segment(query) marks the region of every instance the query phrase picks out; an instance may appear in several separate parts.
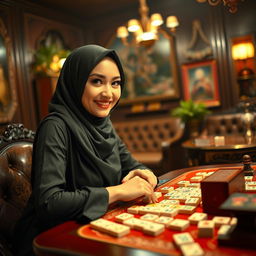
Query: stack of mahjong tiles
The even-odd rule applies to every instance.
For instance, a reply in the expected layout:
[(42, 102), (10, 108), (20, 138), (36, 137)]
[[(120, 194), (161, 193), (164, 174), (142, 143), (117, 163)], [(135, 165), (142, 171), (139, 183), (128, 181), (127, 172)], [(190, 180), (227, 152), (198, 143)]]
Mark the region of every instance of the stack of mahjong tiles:
[[(204, 255), (204, 249), (201, 247), (199, 238), (212, 238), (220, 234), (225, 234), (232, 227), (236, 225), (237, 219), (224, 216), (219, 216), (211, 217), (206, 213), (202, 212), (200, 207), (201, 201), (200, 181), (214, 172), (198, 172), (189, 180), (178, 180), (176, 183), (169, 186), (163, 186), (157, 189), (155, 195), (159, 198), (159, 202), (154, 204), (140, 204), (129, 207), (123, 212), (117, 214), (111, 215), (111, 219), (102, 221), (101, 219), (91, 222), (92, 228), (116, 237), (121, 237), (129, 234), (133, 230), (142, 234), (156, 237), (162, 234), (167, 230), (172, 233), (172, 241), (176, 246), (185, 256), (194, 255)], [(195, 230), (191, 233), (189, 232)]]

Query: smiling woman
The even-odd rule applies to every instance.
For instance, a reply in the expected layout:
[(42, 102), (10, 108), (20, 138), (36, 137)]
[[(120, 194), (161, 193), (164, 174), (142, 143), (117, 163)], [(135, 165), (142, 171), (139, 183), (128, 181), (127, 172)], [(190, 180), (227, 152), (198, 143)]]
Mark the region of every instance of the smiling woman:
[(60, 74), (56, 89), (49, 108), (50, 113), (41, 123), (37, 131), (33, 149), (32, 184), (32, 194), (23, 216), (16, 228), (16, 255), (32, 255), (32, 241), (35, 236), (49, 228), (68, 220), (74, 220), (86, 222), (99, 218), (105, 214), (110, 204), (116, 201), (127, 201), (146, 196), (150, 203), (156, 201), (154, 189), (157, 183), (157, 179), (153, 172), (144, 165), (134, 159), (113, 128), (110, 118), (111, 110), (118, 104), (124, 84), (124, 73), (119, 59), (115, 51), (95, 45), (88, 45), (76, 49), (68, 56)]

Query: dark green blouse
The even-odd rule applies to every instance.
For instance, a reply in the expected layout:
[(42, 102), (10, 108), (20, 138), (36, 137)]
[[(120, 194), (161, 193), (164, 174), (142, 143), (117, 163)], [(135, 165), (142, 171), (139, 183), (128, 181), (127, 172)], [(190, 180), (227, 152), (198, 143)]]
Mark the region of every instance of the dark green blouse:
[(16, 227), (14, 243), (16, 248), (15, 255), (32, 255), (32, 241), (35, 236), (43, 231), (67, 220), (74, 220), (86, 222), (100, 217), (108, 210), (108, 193), (105, 187), (118, 185), (124, 176), (131, 170), (139, 168), (145, 169), (146, 167), (134, 160), (114, 130), (109, 116), (102, 118), (90, 115), (83, 106), (81, 100), (86, 82), (91, 71), (104, 57), (111, 57), (116, 63), (120, 72), (121, 90), (124, 85), (124, 73), (119, 59), (115, 52), (96, 45), (88, 45), (76, 49), (69, 55), (62, 69), (54, 95), (49, 106), (49, 114), (38, 127), (33, 147), (32, 186), (32, 194), (24, 213)]
[(107, 160), (112, 162), (114, 167), (111, 172), (105, 172), (104, 169), (99, 169), (94, 166), (88, 157), (81, 154), (77, 145), (64, 121), (57, 117), (51, 117), (44, 121), (37, 136), (34, 144), (33, 167), (33, 192), (23, 217), (16, 228), (16, 239), (17, 247), (21, 247), (20, 251), (29, 249), (33, 238), (38, 234), (47, 229), (68, 220), (75, 220), (85, 222), (101, 217), (108, 210), (108, 193), (105, 187), (119, 184), (121, 180), (130, 170), (138, 168), (144, 169), (147, 168), (132, 158), (129, 152), (118, 136), (116, 138), (117, 142), (112, 150), (112, 155), (117, 157)]

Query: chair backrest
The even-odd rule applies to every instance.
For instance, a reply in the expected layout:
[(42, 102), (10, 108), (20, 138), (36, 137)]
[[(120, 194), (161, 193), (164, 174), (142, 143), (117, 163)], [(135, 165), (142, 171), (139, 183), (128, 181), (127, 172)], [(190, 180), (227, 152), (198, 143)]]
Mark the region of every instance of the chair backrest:
[(118, 134), (123, 141), (131, 152), (152, 152), (161, 151), (161, 143), (164, 141), (168, 141), (173, 138), (175, 138), (175, 135), (183, 129), (183, 125), (180, 119), (171, 117), (167, 118), (158, 118), (146, 120), (131, 121), (127, 122), (117, 122), (113, 123), (114, 126)]
[[(233, 114), (227, 114), (213, 115), (209, 115), (206, 119), (204, 128), (204, 132), (209, 135), (230, 135), (243, 134), (245, 131), (245, 124), (243, 120), (243, 114), (241, 113), (235, 113)], [(255, 129), (255, 127), (252, 128)]]
[(1, 240), (9, 241), (12, 236), (13, 229), (17, 221), (21, 216), (23, 210), (31, 193), (31, 185), (30, 181), (31, 177), (32, 151), (33, 146), (34, 132), (25, 128), (22, 124), (9, 124), (0, 136), (0, 228)]

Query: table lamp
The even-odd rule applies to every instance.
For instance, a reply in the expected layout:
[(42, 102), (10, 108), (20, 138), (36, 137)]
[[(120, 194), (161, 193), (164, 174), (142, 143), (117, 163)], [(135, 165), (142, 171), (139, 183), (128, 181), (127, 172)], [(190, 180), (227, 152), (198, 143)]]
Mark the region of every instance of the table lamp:
[(247, 66), (247, 60), (254, 57), (254, 47), (252, 42), (241, 42), (243, 43), (234, 44), (232, 47), (232, 58), (237, 61), (241, 61), (245, 64), (242, 66), (244, 66), (238, 73), (238, 77), (248, 77), (254, 74), (253, 70)]

